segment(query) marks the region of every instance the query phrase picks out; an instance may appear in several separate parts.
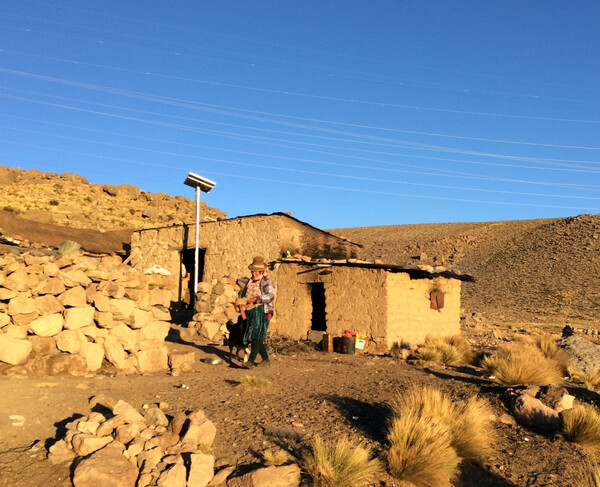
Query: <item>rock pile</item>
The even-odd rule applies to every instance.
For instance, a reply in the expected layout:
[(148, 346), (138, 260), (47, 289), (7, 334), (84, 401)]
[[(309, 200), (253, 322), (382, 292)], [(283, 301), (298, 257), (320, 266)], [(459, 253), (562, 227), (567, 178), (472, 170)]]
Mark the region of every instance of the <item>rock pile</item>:
[(210, 282), (202, 282), (198, 283), (198, 291), (196, 301), (194, 306), (195, 312), (192, 320), (188, 324), (188, 339), (192, 339), (196, 336), (209, 340), (221, 340), (227, 335), (226, 322), (229, 320), (237, 320), (238, 314), (234, 307), (234, 303), (238, 298), (238, 294), (241, 289), (234, 278), (226, 277), (219, 279), (214, 279)]
[(161, 408), (155, 405), (145, 407), (143, 415), (125, 401), (103, 397), (90, 399), (90, 414), (74, 420), (66, 425), (66, 435), (50, 447), (48, 458), (54, 464), (74, 461), (73, 484), (77, 487), (89, 487), (101, 485), (109, 485), (117, 487), (144, 487), (150, 485), (181, 487), (205, 487), (214, 476), (214, 456), (208, 453), (216, 435), (216, 427), (201, 410), (189, 414), (179, 413), (169, 420)]
[(553, 432), (561, 428), (560, 413), (565, 410), (573, 408), (575, 399), (574, 396), (570, 395), (565, 388), (553, 386), (530, 386), (524, 389), (516, 391), (512, 389), (506, 390), (505, 398), (510, 411), (518, 423), (525, 426), (532, 427), (545, 432)]
[(128, 373), (151, 373), (168, 369), (168, 351), (164, 341), (169, 331), (171, 294), (164, 276), (149, 276), (122, 263), (120, 258), (115, 256), (91, 257), (78, 252), (67, 256), (47, 255), (41, 251), (33, 250), (22, 254), (6, 254), (0, 256), (0, 362), (13, 365), (7, 373), (51, 375), (63, 373), (82, 375), (99, 370), (105, 359), (119, 369)]

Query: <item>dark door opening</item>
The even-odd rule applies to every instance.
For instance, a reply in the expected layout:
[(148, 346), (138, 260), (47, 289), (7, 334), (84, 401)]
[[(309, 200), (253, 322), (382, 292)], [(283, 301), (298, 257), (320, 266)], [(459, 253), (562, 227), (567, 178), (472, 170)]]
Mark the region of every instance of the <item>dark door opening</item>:
[[(191, 302), (190, 298), (194, 292), (194, 283), (196, 278), (195, 273), (195, 249), (189, 249), (181, 251), (181, 262), (182, 266), (180, 278), (181, 285), (180, 286), (180, 301), (188, 305), (189, 306)], [(199, 253), (198, 276), (199, 274), (198, 282), (202, 281), (204, 270), (205, 255), (206, 249), (200, 248)], [(184, 269), (188, 273), (189, 279), (184, 279), (183, 276)]]
[(311, 295), (312, 308), (311, 325), (311, 330), (322, 331), (326, 331), (326, 313), (325, 294), (324, 283), (313, 283), (309, 284)]

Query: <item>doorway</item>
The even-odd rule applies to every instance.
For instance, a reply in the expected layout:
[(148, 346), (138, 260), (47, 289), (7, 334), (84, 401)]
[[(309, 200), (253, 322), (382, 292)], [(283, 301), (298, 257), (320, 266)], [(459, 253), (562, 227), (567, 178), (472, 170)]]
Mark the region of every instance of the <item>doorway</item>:
[(310, 290), (312, 307), (311, 324), (311, 330), (322, 331), (326, 331), (326, 314), (325, 291), (323, 283), (310, 283), (309, 286)]
[[(179, 298), (180, 302), (185, 303), (189, 306), (191, 302), (190, 297), (194, 294), (195, 270), (195, 249), (188, 249), (181, 251), (181, 260), (182, 268), (180, 272), (183, 272), (183, 266), (189, 275), (189, 279), (183, 279), (182, 273), (180, 276), (180, 283)], [(199, 251), (198, 276), (199, 274), (198, 282), (201, 282), (203, 278), (206, 249), (200, 248)]]

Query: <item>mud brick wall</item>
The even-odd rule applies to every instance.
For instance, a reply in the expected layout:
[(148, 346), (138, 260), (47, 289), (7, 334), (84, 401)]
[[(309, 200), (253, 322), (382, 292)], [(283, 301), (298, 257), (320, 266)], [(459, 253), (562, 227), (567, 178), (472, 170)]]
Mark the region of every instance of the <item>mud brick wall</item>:
[[(403, 340), (408, 343), (417, 344), (423, 343), (425, 338), (428, 334), (436, 336), (448, 336), (460, 334), (460, 305), (461, 281), (442, 277), (437, 277), (430, 279), (411, 279), (409, 275), (404, 273), (389, 273), (387, 280), (387, 325), (386, 342), (389, 347), (395, 342)], [(441, 310), (430, 309), (430, 293), (435, 290), (444, 292), (444, 306)]]
[(295, 339), (306, 339), (308, 332), (311, 328), (312, 312), (313, 308), (310, 287), (314, 283), (323, 283), (325, 299), (325, 313), (327, 333), (340, 337), (346, 329), (368, 336), (374, 343), (386, 343), (387, 296), (386, 291), (386, 272), (381, 270), (339, 266), (321, 267), (314, 267), (291, 264), (281, 264), (271, 275), (277, 291), (275, 306), (277, 320), (272, 323), (272, 329), (275, 333)]
[[(446, 336), (460, 333), (460, 294), (461, 284), (459, 280), (436, 277), (429, 279), (411, 279), (407, 273), (394, 273), (386, 270), (344, 266), (308, 266), (286, 263), (278, 266), (271, 274), (277, 293), (275, 304), (276, 313), (270, 329), (275, 333), (295, 339), (305, 339), (311, 327), (313, 305), (309, 286), (315, 283), (323, 283), (324, 289), (327, 333), (340, 337), (346, 329), (367, 336), (374, 349), (384, 350), (403, 340), (414, 344), (422, 343), (427, 334)], [(444, 307), (440, 310), (430, 309), (430, 294), (433, 289), (445, 293)]]

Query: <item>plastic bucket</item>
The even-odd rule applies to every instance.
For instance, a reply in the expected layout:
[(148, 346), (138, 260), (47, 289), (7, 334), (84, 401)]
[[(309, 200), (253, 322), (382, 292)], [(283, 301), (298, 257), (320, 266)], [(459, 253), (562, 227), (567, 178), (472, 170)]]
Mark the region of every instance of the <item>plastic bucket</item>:
[(355, 348), (356, 338), (353, 336), (343, 336), (342, 339), (342, 353), (345, 354), (354, 354), (355, 352)]

